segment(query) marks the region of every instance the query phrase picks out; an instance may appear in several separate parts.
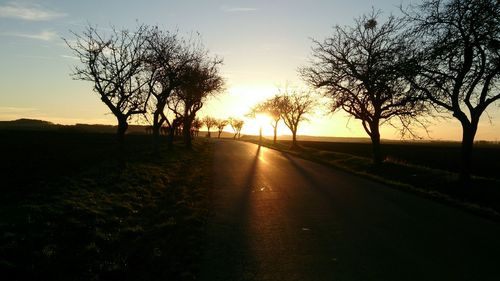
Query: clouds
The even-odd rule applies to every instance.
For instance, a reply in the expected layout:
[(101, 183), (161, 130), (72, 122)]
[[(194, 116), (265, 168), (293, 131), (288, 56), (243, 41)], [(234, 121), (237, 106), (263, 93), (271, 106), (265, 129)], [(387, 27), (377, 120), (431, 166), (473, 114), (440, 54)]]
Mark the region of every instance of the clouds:
[(73, 60), (80, 60), (80, 58), (75, 56), (67, 55), (60, 55), (61, 58)]
[[(0, 5), (0, 19), (3, 18), (33, 22), (33, 25), (39, 25), (38, 22), (45, 21), (50, 21), (68, 16), (67, 14), (46, 8), (37, 3), (31, 3), (23, 1), (11, 1)], [(45, 29), (36, 33), (30, 32), (9, 31), (0, 33), (0, 36), (7, 36), (25, 38), (44, 41), (52, 41), (58, 37), (57, 33), (50, 29)]]
[(4, 18), (17, 19), (29, 21), (48, 21), (59, 18), (68, 16), (64, 13), (63, 13), (47, 9), (37, 4), (32, 3), (28, 3), (8, 2), (0, 5), (0, 18)]
[(51, 30), (44, 30), (37, 33), (20, 33), (16, 32), (6, 33), (1, 33), (0, 35), (3, 36), (11, 36), (39, 40), (49, 42), (47, 41), (51, 41), (54, 39), (58, 38), (58, 37), (57, 33)]
[(14, 120), (16, 119), (29, 117), (38, 114), (38, 110), (37, 108), (27, 107), (5, 106), (0, 106), (0, 120), (4, 121), (5, 120)]
[(0, 114), (15, 113), (21, 113), (37, 111), (38, 110), (37, 108), (27, 107), (18, 107), (10, 106), (12, 107), (6, 106), (0, 106)]
[(56, 38), (58, 38), (58, 36), (56, 32), (49, 30), (45, 30), (38, 33), (32, 34), (15, 33), (11, 34), (13, 36), (22, 37), (26, 38), (39, 40), (46, 41), (50, 41)]
[(220, 9), (224, 12), (230, 13), (239, 12), (250, 12), (257, 11), (257, 8), (245, 7), (237, 7), (221, 6)]

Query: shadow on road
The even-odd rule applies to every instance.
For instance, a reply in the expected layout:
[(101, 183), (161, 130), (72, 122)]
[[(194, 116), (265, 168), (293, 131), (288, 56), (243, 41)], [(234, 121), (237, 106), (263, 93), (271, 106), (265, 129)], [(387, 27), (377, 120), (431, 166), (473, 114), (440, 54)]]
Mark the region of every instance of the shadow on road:
[(214, 181), (214, 216), (210, 220), (208, 228), (208, 243), (200, 280), (302, 280), (326, 281), (331, 280), (497, 280), (498, 258), (495, 254), (500, 247), (498, 240), (500, 229), (496, 224), (406, 193), (386, 188), (378, 184), (285, 154), (250, 144), (231, 141), (215, 142)]
[(239, 280), (256, 280), (256, 261), (250, 248), (248, 235), (250, 226), (249, 219), (252, 211), (251, 198), (254, 187), (259, 166), (259, 158), (262, 148), (258, 146), (255, 152), (251, 151), (252, 157), (243, 159), (237, 155), (223, 154), (215, 160), (216, 165), (226, 165), (228, 172), (224, 175), (216, 174), (214, 195), (217, 199), (214, 216), (209, 226), (208, 244), (200, 279), (208, 281)]

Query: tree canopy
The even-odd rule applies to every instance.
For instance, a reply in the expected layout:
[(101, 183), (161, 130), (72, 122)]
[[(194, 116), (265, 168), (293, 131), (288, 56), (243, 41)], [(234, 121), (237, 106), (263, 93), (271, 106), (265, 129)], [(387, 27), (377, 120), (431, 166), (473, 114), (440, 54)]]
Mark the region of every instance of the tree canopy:
[(331, 111), (343, 110), (356, 119), (360, 120), (366, 133), (370, 136), (373, 146), (373, 158), (375, 163), (380, 163), (382, 159), (380, 148), (380, 125), (384, 122), (390, 122), (396, 119), (401, 123), (400, 128), (403, 134), (412, 133), (411, 124), (419, 114), (424, 113), (425, 107), (420, 98), (405, 78), (412, 69), (414, 62), (413, 52), (409, 38), (404, 32), (404, 22), (400, 19), (390, 15), (385, 22), (379, 22), (379, 12), (373, 12), (355, 20), (353, 26), (334, 26), (333, 34), (322, 41), (313, 41), (312, 59), (308, 66), (301, 69), (300, 73), (303, 79), (311, 86), (319, 89), (331, 100)]
[(146, 81), (142, 75), (144, 68), (145, 50), (143, 37), (146, 32), (146, 26), (141, 26), (134, 32), (125, 29), (119, 30), (114, 28), (106, 35), (99, 32), (97, 28), (90, 25), (80, 34), (72, 33), (76, 38), (74, 42), (65, 40), (66, 43), (80, 61), (81, 65), (75, 67), (72, 75), (74, 79), (93, 82), (93, 90), (99, 94), (101, 100), (109, 109), (118, 120), (118, 136), (121, 143), (128, 126), (128, 119), (135, 114), (141, 114), (145, 112), (149, 96), (145, 90)]
[(467, 180), (470, 173), (471, 157), (473, 144), (480, 118), (488, 107), (500, 99), (499, 83), (500, 77), (500, 2), (496, 0), (425, 0), (423, 3), (407, 11), (407, 19), (413, 23), (412, 33), (416, 37), (419, 48), (418, 64), (415, 69), (417, 73), (411, 80), (413, 84), (439, 112), (448, 112), (462, 124), (462, 164), (461, 175), (463, 179)]

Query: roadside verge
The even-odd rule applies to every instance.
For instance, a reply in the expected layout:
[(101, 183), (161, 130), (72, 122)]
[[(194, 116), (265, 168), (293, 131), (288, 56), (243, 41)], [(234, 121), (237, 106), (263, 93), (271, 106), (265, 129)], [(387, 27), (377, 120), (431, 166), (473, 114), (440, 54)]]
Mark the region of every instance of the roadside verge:
[[(279, 142), (275, 144), (265, 138), (260, 145), (308, 160), (326, 165), (385, 184), (390, 187), (406, 191), (443, 203), (447, 204), (496, 221), (500, 221), (500, 181), (494, 179), (479, 177), (472, 177), (470, 185), (464, 186), (459, 182), (457, 173), (405, 163), (388, 158), (380, 165), (374, 165), (370, 159), (345, 153), (321, 150), (309, 147), (302, 147), (293, 150), (287, 145)], [(244, 137), (243, 141), (259, 144), (258, 138)]]

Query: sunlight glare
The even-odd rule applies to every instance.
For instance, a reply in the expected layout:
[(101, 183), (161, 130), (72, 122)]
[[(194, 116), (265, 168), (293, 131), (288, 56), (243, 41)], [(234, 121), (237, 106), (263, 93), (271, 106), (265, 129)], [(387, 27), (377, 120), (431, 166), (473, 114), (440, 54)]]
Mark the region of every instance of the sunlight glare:
[(256, 113), (255, 120), (256, 122), (259, 127), (263, 127), (268, 124), (270, 120), (269, 121), (269, 116), (266, 114), (258, 113), (257, 115)]

